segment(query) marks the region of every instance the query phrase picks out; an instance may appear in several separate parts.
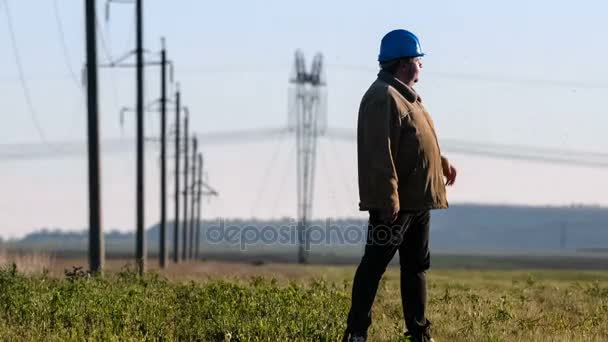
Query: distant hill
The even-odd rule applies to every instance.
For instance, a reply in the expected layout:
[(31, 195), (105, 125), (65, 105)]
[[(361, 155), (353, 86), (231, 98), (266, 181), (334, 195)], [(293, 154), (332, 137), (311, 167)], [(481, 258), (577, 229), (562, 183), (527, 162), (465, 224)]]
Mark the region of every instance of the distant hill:
[[(431, 245), (435, 252), (464, 252), (468, 253), (483, 252), (573, 252), (578, 250), (603, 251), (608, 247), (608, 208), (594, 207), (539, 207), (456, 204), (448, 210), (433, 211)], [(42, 230), (28, 235), (22, 239), (8, 243), (11, 248), (23, 249), (34, 248), (55, 251), (85, 251), (87, 244), (87, 232), (63, 232), (59, 230)], [(291, 227), (295, 229), (294, 221), (289, 219), (266, 221), (240, 219), (242, 220), (225, 220), (224, 227), (250, 227), (250, 232), (257, 229), (259, 233), (265, 229), (268, 235), (274, 235), (269, 230), (277, 231), (282, 227)], [(106, 234), (106, 246), (108, 254), (117, 253), (132, 254), (134, 243), (134, 234), (114, 231)], [(238, 245), (225, 241), (215, 244), (210, 244), (207, 238), (212, 227), (218, 228), (218, 221), (203, 221), (202, 247), (206, 250), (238, 249)], [(333, 230), (343, 232), (347, 230), (364, 232), (366, 228), (366, 221), (357, 219), (330, 220)], [(152, 254), (158, 250), (159, 225), (154, 225), (147, 231), (148, 249)], [(293, 245), (279, 247), (274, 244), (258, 242), (249, 249), (271, 251), (270, 247), (281, 249), (293, 249)], [(341, 247), (333, 237), (331, 246), (323, 246), (318, 248), (335, 253), (347, 253), (346, 249), (334, 248)], [(327, 221), (317, 220), (310, 224), (318, 226), (321, 230), (325, 229)], [(173, 226), (171, 221), (168, 225), (169, 247), (173, 238)], [(360, 251), (361, 243), (348, 248), (348, 253)]]
[(433, 212), (433, 224), (432, 243), (435, 248), (451, 250), (515, 251), (552, 251), (590, 249), (608, 247), (608, 208), (594, 207), (535, 207), (460, 205), (454, 205), (449, 210)]

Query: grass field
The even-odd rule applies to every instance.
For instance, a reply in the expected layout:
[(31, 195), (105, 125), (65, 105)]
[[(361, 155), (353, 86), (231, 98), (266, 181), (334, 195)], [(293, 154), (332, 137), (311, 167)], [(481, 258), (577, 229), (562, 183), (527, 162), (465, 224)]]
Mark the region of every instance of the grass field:
[[(341, 335), (349, 304), (351, 281), (355, 266), (302, 266), (286, 264), (267, 264), (255, 266), (241, 263), (210, 262), (181, 264), (161, 273), (154, 271), (142, 279), (121, 266), (125, 263), (119, 260), (108, 263), (105, 277), (90, 277), (81, 272), (73, 271), (62, 274), (61, 270), (76, 262), (67, 261), (57, 262), (46, 274), (36, 273), (23, 274), (11, 266), (4, 266), (0, 274), (0, 339), (5, 340), (141, 340), (260, 341), (337, 341)], [(429, 272), (429, 316), (434, 324), (433, 334), (437, 341), (608, 341), (608, 272), (485, 270), (481, 271), (440, 269)], [(370, 341), (398, 341), (403, 329), (397, 269), (391, 268), (384, 277), (374, 308), (374, 321), (370, 336)]]

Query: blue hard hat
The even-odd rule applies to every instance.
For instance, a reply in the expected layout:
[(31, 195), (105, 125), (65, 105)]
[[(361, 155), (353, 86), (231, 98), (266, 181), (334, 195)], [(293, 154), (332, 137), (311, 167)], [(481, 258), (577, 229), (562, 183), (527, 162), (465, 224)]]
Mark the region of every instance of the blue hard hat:
[(382, 38), (378, 60), (380, 63), (399, 58), (408, 57), (419, 57), (424, 56), (419, 40), (414, 34), (406, 30), (398, 29), (399, 30), (394, 30), (388, 33)]

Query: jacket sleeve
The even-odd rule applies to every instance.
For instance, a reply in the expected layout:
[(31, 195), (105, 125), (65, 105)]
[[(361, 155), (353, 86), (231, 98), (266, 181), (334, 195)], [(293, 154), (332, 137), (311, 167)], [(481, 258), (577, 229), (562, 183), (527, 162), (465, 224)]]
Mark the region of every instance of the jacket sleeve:
[(397, 153), (397, 149), (400, 129), (399, 116), (394, 100), (390, 94), (385, 93), (368, 97), (361, 105), (359, 118), (360, 134), (359, 144), (360, 156), (364, 159), (360, 166), (363, 170), (362, 174), (366, 177), (363, 181), (368, 187), (367, 205), (372, 209), (382, 209), (399, 210), (398, 179), (394, 159)]

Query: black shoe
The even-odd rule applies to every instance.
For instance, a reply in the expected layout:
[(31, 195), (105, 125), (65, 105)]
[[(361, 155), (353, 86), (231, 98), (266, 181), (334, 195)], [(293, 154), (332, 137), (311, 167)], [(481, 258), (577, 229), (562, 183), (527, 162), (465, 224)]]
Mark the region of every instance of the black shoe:
[(363, 335), (351, 334), (351, 332), (347, 329), (344, 333), (343, 337), (342, 338), (342, 342), (366, 342), (367, 340), (367, 336)]
[(408, 332), (405, 334), (405, 338), (404, 341), (407, 342), (435, 342), (435, 341), (431, 336), (430, 338), (430, 334), (413, 334)]
[(419, 330), (410, 332), (410, 331), (406, 332), (405, 337), (405, 341), (408, 342), (435, 342), (435, 340), (431, 337), (430, 330), (431, 323), (427, 319), (427, 321), (426, 325)]

